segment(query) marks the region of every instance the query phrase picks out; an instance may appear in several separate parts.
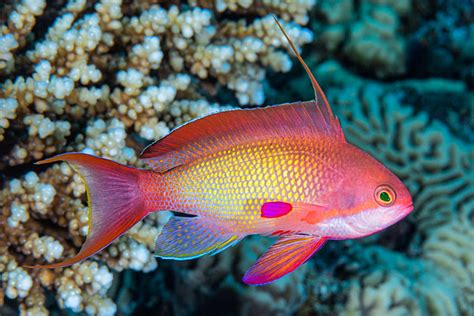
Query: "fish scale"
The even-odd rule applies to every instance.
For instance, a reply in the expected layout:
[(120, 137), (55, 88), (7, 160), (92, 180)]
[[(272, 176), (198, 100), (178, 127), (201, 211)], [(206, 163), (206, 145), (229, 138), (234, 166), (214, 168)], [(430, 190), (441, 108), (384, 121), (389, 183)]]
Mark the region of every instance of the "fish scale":
[[(165, 174), (163, 179), (160, 174), (150, 173), (145, 187), (147, 204), (154, 209), (165, 209), (212, 218), (223, 226), (231, 227), (240, 234), (270, 234), (272, 227), (267, 224), (273, 220), (260, 218), (261, 207), (265, 202), (272, 201), (305, 202), (316, 201), (328, 191), (322, 188), (330, 188), (330, 181), (337, 180), (341, 173), (332, 172), (323, 166), (330, 164), (330, 157), (334, 156), (330, 151), (329, 140), (322, 138), (318, 140), (289, 139), (283, 143), (276, 143), (274, 139), (239, 145), (198, 160), (191, 164), (178, 167)], [(338, 160), (334, 160), (332, 168), (338, 169)]]

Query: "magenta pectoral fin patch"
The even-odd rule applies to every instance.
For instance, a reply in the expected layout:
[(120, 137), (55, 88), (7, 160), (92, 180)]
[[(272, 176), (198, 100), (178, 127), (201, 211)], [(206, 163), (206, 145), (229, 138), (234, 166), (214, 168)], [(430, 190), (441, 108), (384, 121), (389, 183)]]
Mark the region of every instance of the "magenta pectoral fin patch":
[(261, 217), (266, 218), (277, 218), (286, 215), (291, 212), (293, 208), (291, 204), (286, 202), (282, 202), (276, 201), (278, 202), (267, 202), (262, 205), (261, 212)]

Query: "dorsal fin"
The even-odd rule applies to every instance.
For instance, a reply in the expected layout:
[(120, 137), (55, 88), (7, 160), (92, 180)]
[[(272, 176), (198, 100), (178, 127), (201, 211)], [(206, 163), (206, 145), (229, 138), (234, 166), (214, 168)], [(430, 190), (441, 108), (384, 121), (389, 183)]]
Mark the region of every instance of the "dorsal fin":
[(300, 138), (318, 138), (326, 136), (342, 141), (346, 141), (339, 124), (328, 125), (321, 111), (316, 111), (317, 106), (313, 100), (306, 102), (298, 102), (262, 108), (226, 111), (210, 115), (190, 122), (179, 127), (163, 138), (147, 147), (140, 156), (149, 167), (159, 172), (164, 172), (175, 167), (212, 153), (230, 148), (236, 145), (260, 140), (273, 139), (277, 141), (283, 138), (295, 137)]
[(316, 110), (320, 110), (328, 123), (333, 125), (338, 124), (338, 118), (334, 115), (325, 95), (311, 71), (302, 58), (298, 52), (294, 44), (274, 14), (273, 16), (278, 26), (287, 40), (292, 50), (301, 64), (304, 68), (311, 81), (314, 91), (316, 104), (318, 105)]
[(249, 141), (265, 139), (273, 137), (277, 138), (297, 136), (302, 137), (319, 137), (324, 135), (341, 141), (345, 140), (339, 121), (334, 115), (321, 88), (298, 52), (293, 43), (280, 24), (274, 15), (275, 20), (310, 78), (315, 92), (315, 101), (289, 103), (277, 106), (263, 108), (234, 110), (217, 113), (189, 122), (176, 129), (168, 135), (147, 147), (140, 156), (149, 167), (160, 173), (194, 160), (199, 157)]

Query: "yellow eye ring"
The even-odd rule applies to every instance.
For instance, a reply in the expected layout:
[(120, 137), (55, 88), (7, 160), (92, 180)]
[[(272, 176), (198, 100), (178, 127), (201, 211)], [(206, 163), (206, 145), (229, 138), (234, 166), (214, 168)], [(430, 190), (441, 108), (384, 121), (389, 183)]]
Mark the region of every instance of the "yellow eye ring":
[(386, 185), (381, 185), (376, 188), (376, 189), (374, 193), (374, 197), (376, 202), (380, 205), (384, 207), (387, 207), (392, 206), (396, 199), (396, 195), (395, 192), (390, 186)]

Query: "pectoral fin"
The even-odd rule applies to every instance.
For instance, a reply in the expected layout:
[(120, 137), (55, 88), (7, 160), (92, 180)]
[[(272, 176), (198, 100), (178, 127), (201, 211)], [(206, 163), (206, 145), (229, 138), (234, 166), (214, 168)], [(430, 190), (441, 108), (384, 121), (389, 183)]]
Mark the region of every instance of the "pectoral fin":
[(286, 202), (277, 201), (273, 202), (266, 202), (262, 205), (261, 210), (261, 218), (276, 218), (281, 217), (288, 214), (292, 212), (304, 212), (305, 214), (309, 214), (314, 217), (320, 217), (324, 216), (324, 212), (328, 210), (328, 208), (324, 206), (320, 205), (299, 202), (291, 204)]
[(243, 278), (243, 282), (250, 285), (262, 285), (273, 281), (293, 271), (308, 260), (325, 242), (327, 238), (321, 237), (300, 235), (294, 234), (282, 237), (264, 253), (250, 269), (246, 273)]

